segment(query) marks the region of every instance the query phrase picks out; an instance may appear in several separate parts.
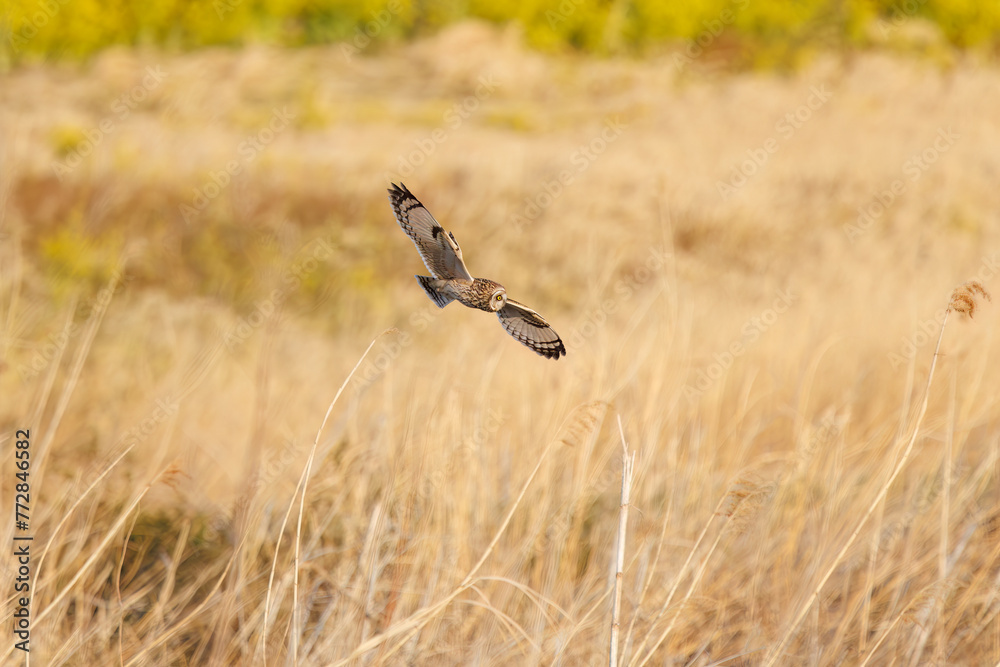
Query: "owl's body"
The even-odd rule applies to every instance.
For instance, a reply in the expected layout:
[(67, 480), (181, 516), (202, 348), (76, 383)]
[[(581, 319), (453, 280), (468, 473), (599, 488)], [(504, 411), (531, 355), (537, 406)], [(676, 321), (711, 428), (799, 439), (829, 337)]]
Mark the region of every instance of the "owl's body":
[(465, 265), (460, 248), (453, 234), (445, 231), (421, 203), (402, 185), (388, 189), (392, 209), (401, 227), (414, 243), (432, 277), (415, 276), (429, 298), (442, 308), (454, 300), (468, 307), (496, 313), (504, 329), (517, 340), (542, 356), (557, 359), (566, 352), (563, 342), (544, 318), (529, 308), (507, 297), (505, 288), (495, 281), (472, 277)]
[(441, 307), (454, 300), (468, 307), (483, 310), (489, 312), (495, 312), (496, 308), (491, 308), (491, 298), (502, 286), (494, 281), (486, 279), (475, 279), (471, 281), (459, 278), (453, 279), (438, 279), (425, 276), (415, 276), (430, 298)]

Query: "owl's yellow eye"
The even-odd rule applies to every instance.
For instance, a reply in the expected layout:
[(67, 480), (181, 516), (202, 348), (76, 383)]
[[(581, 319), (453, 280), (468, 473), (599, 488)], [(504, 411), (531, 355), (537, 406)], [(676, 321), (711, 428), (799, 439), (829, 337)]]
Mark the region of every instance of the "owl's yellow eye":
[(502, 295), (498, 294), (495, 297), (495, 298), (498, 302), (502, 300)]

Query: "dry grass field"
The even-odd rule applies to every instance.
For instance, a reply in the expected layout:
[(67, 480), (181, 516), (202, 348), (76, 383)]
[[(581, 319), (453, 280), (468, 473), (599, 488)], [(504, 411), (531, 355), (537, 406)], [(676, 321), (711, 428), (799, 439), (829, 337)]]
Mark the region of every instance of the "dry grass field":
[[(1000, 297), (1000, 67), (971, 57), (929, 60), (875, 53), (821, 56), (795, 74), (730, 73), (709, 57), (679, 64), (669, 55), (639, 61), (536, 54), (509, 33), (466, 22), (423, 41), (360, 56), (340, 48), (207, 50), (182, 55), (110, 49), (86, 64), (24, 65), (0, 74), (0, 430), (4, 439), (2, 541), (9, 554), (16, 535), (31, 534), (30, 665), (596, 665), (608, 662), (622, 468), (622, 432), (636, 458), (625, 546), (619, 651), (620, 665), (997, 665), (1000, 661), (1000, 306), (977, 294), (976, 317), (950, 312), (928, 387), (938, 333), (953, 288), (973, 278)], [(492, 316), (453, 305), (439, 311), (412, 279), (425, 268), (390, 212), (385, 189), (401, 179), (460, 240), (471, 272), (504, 283), (512, 297), (538, 309), (565, 339), (569, 355), (556, 362), (540, 358), (507, 336)], [(14, 528), (16, 430), (30, 429), (30, 530)], [(25, 664), (14, 633), (16, 560), (4, 557), (3, 664)]]

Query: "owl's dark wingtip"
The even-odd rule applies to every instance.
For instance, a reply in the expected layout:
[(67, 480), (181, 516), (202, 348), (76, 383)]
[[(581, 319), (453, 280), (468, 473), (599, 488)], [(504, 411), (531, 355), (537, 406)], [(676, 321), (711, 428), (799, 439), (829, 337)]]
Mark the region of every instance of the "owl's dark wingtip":
[(566, 349), (560, 338), (556, 341), (559, 345), (549, 348), (535, 350), (542, 356), (548, 359), (559, 360), (561, 356), (565, 356), (567, 354)]
[(392, 188), (387, 189), (390, 203), (395, 206), (400, 204), (405, 199), (409, 198), (419, 202), (401, 181), (398, 185), (395, 183), (391, 183)]

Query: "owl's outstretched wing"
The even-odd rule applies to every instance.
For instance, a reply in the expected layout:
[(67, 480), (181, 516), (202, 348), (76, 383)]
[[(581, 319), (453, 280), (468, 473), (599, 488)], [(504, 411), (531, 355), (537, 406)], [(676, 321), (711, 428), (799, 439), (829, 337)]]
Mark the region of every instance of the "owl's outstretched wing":
[(531, 309), (519, 303), (508, 298), (504, 307), (497, 312), (500, 323), (511, 336), (543, 357), (554, 359), (566, 354), (566, 350), (562, 340), (545, 319)]
[(445, 230), (421, 203), (408, 190), (403, 184), (392, 184), (392, 188), (388, 190), (391, 206), (398, 223), (414, 243), (425, 265), (436, 279), (462, 279), (472, 281), (472, 277), (464, 263), (461, 250), (453, 235)]

